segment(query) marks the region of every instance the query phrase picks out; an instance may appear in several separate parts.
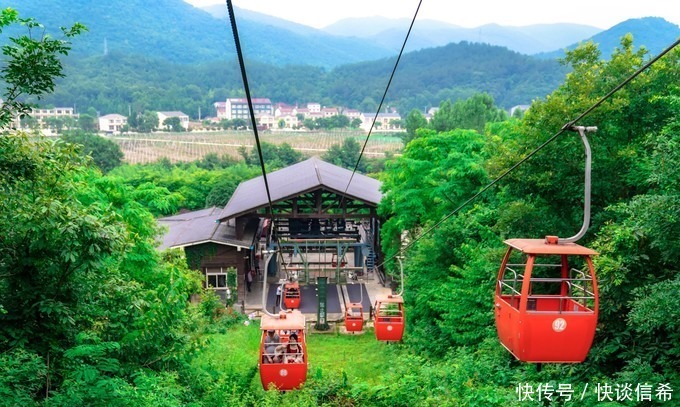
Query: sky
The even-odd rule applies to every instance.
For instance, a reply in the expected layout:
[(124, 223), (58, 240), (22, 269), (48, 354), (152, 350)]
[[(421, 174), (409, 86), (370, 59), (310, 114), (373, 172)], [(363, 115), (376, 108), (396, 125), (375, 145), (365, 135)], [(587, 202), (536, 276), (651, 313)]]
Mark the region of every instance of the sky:
[[(583, 24), (603, 29), (607, 29), (630, 18), (653, 17), (662, 17), (675, 24), (680, 25), (680, 5), (673, 0), (564, 0), (558, 3), (550, 0), (422, 0), (417, 19), (432, 19), (470, 28), (492, 23), (507, 26), (522, 26), (536, 24), (569, 23)], [(317, 28), (322, 28), (344, 18), (381, 16), (394, 19), (401, 18), (412, 19), (420, 0), (232, 0), (235, 7), (251, 10)], [(226, 6), (226, 1), (212, 0), (184, 0), (198, 7), (217, 4)]]

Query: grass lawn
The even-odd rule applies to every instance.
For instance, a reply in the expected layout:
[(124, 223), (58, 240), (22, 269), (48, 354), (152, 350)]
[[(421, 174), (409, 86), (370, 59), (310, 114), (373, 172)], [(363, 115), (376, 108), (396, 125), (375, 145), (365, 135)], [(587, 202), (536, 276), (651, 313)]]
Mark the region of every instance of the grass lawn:
[[(318, 377), (339, 376), (344, 372), (350, 381), (360, 381), (375, 385), (381, 382), (383, 374), (390, 371), (391, 361), (400, 350), (400, 345), (377, 342), (372, 330), (359, 335), (349, 335), (330, 333), (312, 333), (307, 335), (308, 357), (309, 363), (308, 375)], [(255, 371), (254, 381), (259, 384), (259, 376), (256, 371), (260, 336), (259, 323), (255, 322), (247, 326), (242, 324), (234, 327), (225, 333), (208, 335), (209, 342), (193, 362), (195, 366), (210, 371), (217, 371), (240, 375)]]

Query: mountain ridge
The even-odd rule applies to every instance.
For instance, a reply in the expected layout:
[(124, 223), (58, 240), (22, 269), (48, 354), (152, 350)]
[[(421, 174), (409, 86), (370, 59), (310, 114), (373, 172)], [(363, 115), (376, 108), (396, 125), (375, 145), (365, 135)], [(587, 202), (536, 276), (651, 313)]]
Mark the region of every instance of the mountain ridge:
[[(203, 9), (194, 7), (182, 0), (110, 0), (104, 3), (97, 0), (70, 0), (67, 5), (61, 0), (45, 0), (21, 3), (17, 7), (12, 0), (0, 0), (0, 7), (15, 7), (22, 17), (33, 17), (58, 36), (57, 27), (72, 25), (75, 21), (85, 24), (90, 30), (79, 37), (72, 50), (72, 56), (85, 57), (112, 52), (159, 57), (174, 63), (192, 64), (236, 59), (236, 53), (230, 25), (226, 15), (226, 7), (219, 5), (220, 19)], [(331, 33), (263, 14), (236, 8), (235, 14), (244, 55), (246, 59), (280, 66), (293, 65), (299, 66), (308, 65), (330, 69), (339, 66), (397, 56), (409, 26), (401, 20), (382, 19), (380, 24), (364, 19), (363, 32), (354, 25), (352, 36), (338, 36)], [(594, 27), (539, 25), (520, 28), (488, 25), (472, 30), (430, 20), (416, 21), (405, 51), (412, 51), (440, 46), (461, 41), (487, 43), (530, 55), (532, 49), (545, 49), (554, 43), (553, 54), (546, 52), (539, 56), (554, 58), (563, 54), (562, 50), (575, 43), (595, 38), (605, 43), (618, 43), (620, 32), (632, 32), (635, 37), (645, 41), (635, 41), (654, 52), (663, 47), (654, 40), (662, 30), (670, 30), (673, 36), (678, 28), (663, 20), (630, 20), (594, 36), (579, 38), (592, 31)], [(587, 31), (582, 34), (570, 34), (570, 29)], [(370, 33), (372, 37), (357, 37), (363, 33)], [(645, 32), (654, 32), (656, 36), (648, 36)], [(337, 25), (326, 30), (339, 30)]]

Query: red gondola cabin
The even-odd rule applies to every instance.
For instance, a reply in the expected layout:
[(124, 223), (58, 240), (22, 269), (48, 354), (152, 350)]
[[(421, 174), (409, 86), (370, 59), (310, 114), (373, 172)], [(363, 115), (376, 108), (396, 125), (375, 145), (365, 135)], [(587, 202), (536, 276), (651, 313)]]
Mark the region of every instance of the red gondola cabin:
[(578, 363), (585, 359), (591, 347), (597, 324), (599, 303), (597, 282), (591, 256), (596, 255), (595, 251), (574, 243), (558, 243), (557, 237), (550, 236), (545, 239), (511, 239), (504, 242), (509, 246), (499, 271), (495, 296), (495, 317), (499, 340), (519, 361), (539, 363)]
[(298, 282), (289, 282), (284, 285), (283, 296), (284, 294), (283, 303), (287, 309), (296, 309), (300, 308), (301, 298), (301, 293), (300, 288)]
[[(331, 262), (331, 266), (333, 267), (337, 267), (338, 265), (338, 256), (337, 254), (333, 254)], [(347, 260), (345, 255), (344, 254), (340, 260), (340, 267), (345, 267), (347, 264)]]
[(351, 303), (347, 305), (345, 313), (345, 327), (348, 332), (358, 332), (362, 331), (363, 327), (363, 308), (362, 304), (358, 303)]
[(403, 298), (398, 295), (377, 295), (374, 312), (374, 327), (377, 340), (384, 341), (401, 341), (403, 336), (405, 323), (404, 305)]
[[(259, 367), (261, 382), (265, 391), (272, 385), (279, 390), (291, 390), (299, 388), (306, 380), (308, 366), (305, 336), (305, 317), (297, 309), (279, 313), (279, 318), (266, 315), (262, 316), (261, 322), (262, 338), (261, 336)], [(278, 339), (276, 341), (268, 340), (268, 331), (273, 331), (271, 336)], [(296, 343), (292, 343), (291, 339), (294, 333), (297, 338)]]

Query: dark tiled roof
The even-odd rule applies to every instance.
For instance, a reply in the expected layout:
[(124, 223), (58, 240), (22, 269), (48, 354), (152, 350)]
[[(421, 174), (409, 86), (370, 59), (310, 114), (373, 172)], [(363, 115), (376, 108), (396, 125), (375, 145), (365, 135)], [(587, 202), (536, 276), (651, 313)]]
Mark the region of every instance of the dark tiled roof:
[(253, 243), (259, 224), (259, 219), (252, 219), (246, 227), (242, 239), (237, 239), (233, 221), (219, 223), (218, 219), (221, 209), (216, 207), (200, 210), (158, 219), (159, 224), (168, 228), (167, 232), (163, 236), (159, 248), (162, 249), (183, 247), (210, 242), (220, 244), (238, 247), (250, 248)]
[[(160, 249), (185, 247), (209, 242), (237, 247), (250, 248), (259, 229), (259, 218), (250, 219), (241, 239), (237, 239), (233, 218), (252, 212), (268, 205), (267, 197), (262, 176), (241, 183), (224, 209), (214, 207), (158, 219), (160, 225), (167, 227), (159, 247)], [(267, 175), (271, 195), (273, 202), (288, 199), (303, 193), (323, 188), (340, 194), (344, 193), (352, 173), (348, 170), (325, 162), (315, 157)], [(382, 197), (379, 181), (356, 173), (345, 195), (352, 199), (356, 199), (376, 207)]]
[[(320, 187), (361, 201), (370, 205), (377, 206), (382, 197), (380, 190), (381, 185), (379, 181), (355, 172), (346, 194), (344, 192), (352, 175), (352, 171), (325, 162), (316, 157), (304, 161), (271, 173), (267, 174), (271, 197), (273, 203), (294, 197), (302, 193), (313, 191)], [(244, 214), (253, 212), (268, 205), (267, 196), (263, 177), (261, 176), (240, 184), (219, 216), (220, 220), (230, 219)]]

